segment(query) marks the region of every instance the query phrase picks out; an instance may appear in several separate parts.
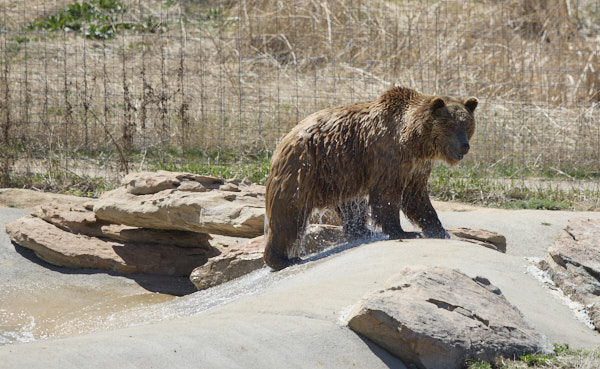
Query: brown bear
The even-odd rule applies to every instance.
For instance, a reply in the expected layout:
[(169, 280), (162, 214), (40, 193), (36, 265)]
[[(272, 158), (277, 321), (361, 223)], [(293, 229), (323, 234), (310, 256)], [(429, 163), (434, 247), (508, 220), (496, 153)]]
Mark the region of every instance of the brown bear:
[(352, 239), (367, 234), (368, 205), (370, 206), (372, 222), (392, 239), (417, 237), (418, 233), (404, 232), (400, 223), (400, 209), (414, 223), (420, 227), (425, 237), (436, 238), (448, 237), (429, 199), (427, 185), (434, 160), (438, 159), (456, 165), (470, 149), (469, 141), (475, 130), (474, 111), (478, 103), (476, 98), (437, 97), (425, 95), (408, 88), (394, 87), (375, 100), (322, 110), (307, 117), (291, 130), (278, 145), (272, 158), (270, 171), (266, 184), (265, 263), (275, 270), (280, 270), (296, 262), (291, 252), (305, 229), (308, 218), (314, 209), (335, 208), (341, 216), (346, 237)]

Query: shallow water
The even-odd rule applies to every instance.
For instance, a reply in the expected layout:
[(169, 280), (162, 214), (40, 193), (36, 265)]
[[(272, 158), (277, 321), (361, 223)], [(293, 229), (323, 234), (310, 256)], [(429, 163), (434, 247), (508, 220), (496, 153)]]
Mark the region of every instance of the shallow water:
[[(0, 345), (14, 344), (78, 334), (109, 330), (194, 315), (248, 295), (256, 293), (290, 273), (273, 273), (267, 268), (263, 268), (238, 279), (213, 288), (180, 297), (157, 293), (142, 293), (130, 295), (120, 295), (118, 291), (105, 290), (101, 293), (92, 292), (87, 294), (85, 299), (67, 290), (50, 290), (36, 293), (33, 299), (22, 294), (3, 296), (0, 306)], [(41, 301), (55, 301), (51, 304), (39, 303)]]

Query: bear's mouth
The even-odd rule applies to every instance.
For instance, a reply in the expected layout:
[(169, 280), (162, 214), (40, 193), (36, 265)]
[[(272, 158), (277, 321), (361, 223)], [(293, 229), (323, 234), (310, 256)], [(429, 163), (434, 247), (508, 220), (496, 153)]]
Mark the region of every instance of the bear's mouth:
[(459, 161), (463, 159), (464, 157), (464, 155), (458, 154), (451, 150), (450, 151), (450, 156), (455, 159)]

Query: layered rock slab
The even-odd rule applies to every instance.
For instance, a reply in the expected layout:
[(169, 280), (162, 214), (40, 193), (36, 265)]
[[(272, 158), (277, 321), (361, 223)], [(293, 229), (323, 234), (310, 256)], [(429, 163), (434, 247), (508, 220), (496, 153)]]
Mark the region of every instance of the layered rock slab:
[(7, 225), (6, 232), (13, 241), (22, 246), (32, 250), (39, 258), (57, 266), (72, 268), (86, 268), (106, 270), (121, 274), (132, 274), (139, 273), (178, 276), (187, 276), (197, 266), (205, 263), (209, 258), (219, 254), (219, 250), (206, 248), (176, 247), (157, 244), (134, 242), (122, 242), (67, 232), (37, 217), (29, 215)]
[(263, 234), (264, 222), (264, 198), (255, 193), (242, 191), (238, 192), (215, 190), (208, 192), (196, 192), (168, 189), (153, 194), (137, 195), (131, 194), (124, 186), (102, 195), (94, 205), (94, 211), (98, 219), (131, 226), (147, 228), (190, 231), (208, 234), (212, 233), (238, 237), (255, 237)]
[(46, 204), (40, 206), (32, 212), (32, 215), (44, 220), (67, 232), (93, 237), (106, 238), (118, 241), (126, 242), (159, 244), (178, 247), (190, 247), (211, 248), (210, 240), (211, 236), (207, 234), (187, 231), (166, 230), (132, 227), (100, 220), (97, 219), (94, 212), (81, 208), (56, 204)]
[(468, 358), (477, 358), (488, 361), (503, 357), (517, 357), (525, 353), (545, 352), (549, 350), (544, 338), (527, 323), (520, 312), (506, 300), (501, 291), (483, 277), (471, 278), (456, 270), (440, 267), (422, 267), (418, 268), (407, 268), (387, 281), (385, 288), (368, 294), (354, 306), (349, 315), (348, 324), (351, 329), (373, 341), (408, 364), (412, 364), (421, 369), (457, 369), (462, 367)]
[(497, 251), (502, 253), (506, 253), (506, 246), (507, 248), (506, 238), (502, 235), (491, 231), (480, 229), (458, 228), (448, 228), (447, 230), (451, 237), (459, 240), (477, 244)]
[(203, 290), (226, 282), (240, 277), (265, 266), (263, 259), (264, 247), (264, 236), (259, 236), (239, 245), (229, 247), (223, 250), (221, 254), (209, 260), (204, 264), (194, 269), (190, 275), (190, 281), (195, 285), (198, 290)]

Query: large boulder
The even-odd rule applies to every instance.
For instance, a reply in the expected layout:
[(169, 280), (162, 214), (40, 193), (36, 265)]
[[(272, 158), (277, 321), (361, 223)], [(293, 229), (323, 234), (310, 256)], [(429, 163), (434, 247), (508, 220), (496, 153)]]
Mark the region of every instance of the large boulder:
[(121, 224), (138, 227), (171, 230), (180, 230), (240, 237), (255, 237), (263, 234), (264, 222), (264, 197), (259, 193), (249, 191), (215, 190), (208, 192), (183, 191), (171, 189), (164, 190), (153, 194), (135, 195), (129, 192), (123, 186), (101, 196), (94, 206), (94, 211), (98, 219)]
[(422, 267), (418, 268), (406, 268), (387, 282), (384, 288), (368, 294), (354, 306), (349, 316), (348, 324), (351, 329), (366, 337), (400, 358), (407, 364), (412, 364), (421, 369), (457, 369), (462, 367), (468, 358), (477, 358), (488, 361), (501, 357), (517, 357), (525, 353), (545, 352), (549, 350), (544, 338), (530, 327), (518, 310), (506, 300), (499, 289), (483, 277), (471, 278), (456, 270), (440, 267)]
[(573, 300), (582, 304), (587, 311), (592, 323), (596, 330), (600, 330), (600, 219), (574, 218), (569, 220), (565, 228), (557, 237), (548, 250), (548, 258), (537, 261), (537, 266), (546, 271), (553, 282), (568, 296)]
[(29, 215), (6, 225), (6, 232), (12, 240), (21, 246), (33, 250), (38, 257), (54, 265), (71, 268), (86, 268), (106, 270), (121, 274), (133, 274), (138, 273), (177, 276), (188, 276), (194, 268), (205, 263), (210, 257), (214, 257), (220, 253), (218, 249), (203, 247), (178, 247), (155, 243), (133, 242), (124, 242), (76, 234), (63, 230), (37, 216)]

